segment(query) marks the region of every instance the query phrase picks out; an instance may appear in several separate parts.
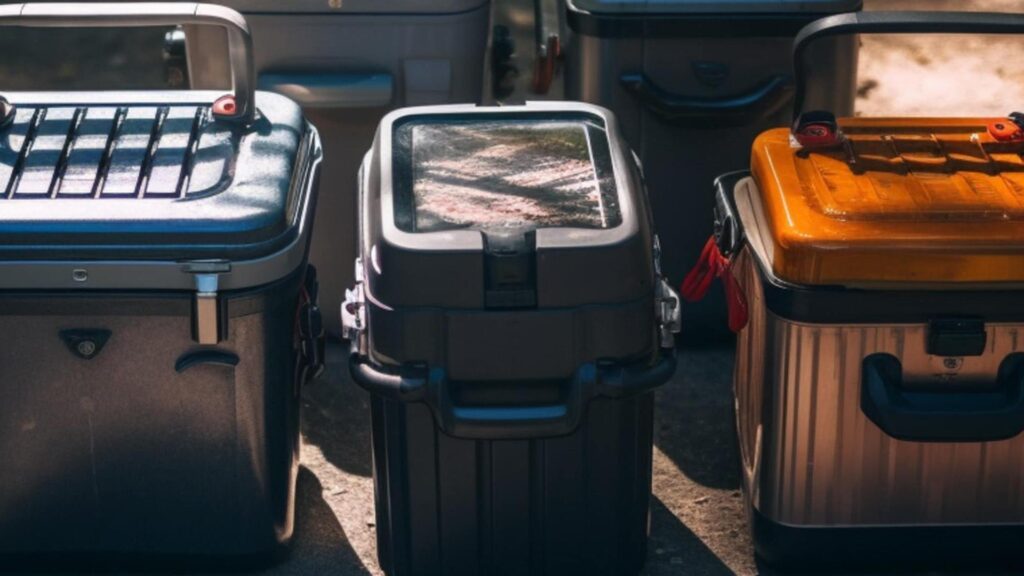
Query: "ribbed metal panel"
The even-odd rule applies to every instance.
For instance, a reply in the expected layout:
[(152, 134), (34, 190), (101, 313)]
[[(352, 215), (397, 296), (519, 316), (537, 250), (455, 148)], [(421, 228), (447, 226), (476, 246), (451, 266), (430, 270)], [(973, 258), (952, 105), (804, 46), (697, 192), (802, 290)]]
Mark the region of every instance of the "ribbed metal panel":
[[(735, 382), (741, 444), (749, 491), (758, 510), (777, 522), (794, 525), (847, 526), (1024, 523), (1024, 435), (1005, 441), (981, 443), (930, 443), (899, 441), (883, 433), (861, 410), (862, 360), (873, 353), (889, 353), (901, 360), (907, 384), (927, 382), (946, 372), (942, 358), (926, 354), (927, 325), (800, 325), (774, 316), (764, 307), (759, 274), (747, 249), (737, 257), (737, 275), (748, 295), (752, 322), (739, 336)], [(1024, 325), (987, 324), (988, 342), (984, 356), (963, 358), (957, 377), (966, 380), (995, 379), (1000, 362), (1009, 354), (1024, 351)]]

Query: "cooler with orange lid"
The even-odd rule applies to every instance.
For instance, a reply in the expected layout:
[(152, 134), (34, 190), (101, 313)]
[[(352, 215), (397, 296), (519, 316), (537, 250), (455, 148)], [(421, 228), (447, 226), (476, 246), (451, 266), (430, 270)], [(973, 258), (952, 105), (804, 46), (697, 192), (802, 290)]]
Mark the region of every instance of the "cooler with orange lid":
[(795, 40), (798, 86), (794, 127), (765, 131), (754, 142), (750, 171), (728, 174), (717, 179), (716, 232), (683, 287), (684, 298), (697, 299), (718, 278), (724, 281), (731, 327), (739, 333), (734, 384), (745, 491), (756, 550), (767, 562), (820, 568), (829, 565), (950, 565), (961, 561), (976, 566), (1020, 564), (1024, 526), (1024, 252), (1024, 117), (947, 119), (837, 118), (827, 111), (804, 112), (800, 93), (803, 53), (811, 39), (849, 33), (1024, 33), (1024, 15), (873, 12), (825, 18), (807, 26)]
[(780, 128), (763, 133), (754, 143), (751, 172), (758, 185), (755, 195), (759, 206), (759, 229), (773, 275), (790, 283), (870, 287), (890, 283), (917, 285), (1024, 282), (1024, 138), (1000, 139), (997, 127), (1018, 127), (1011, 119), (841, 119), (841, 137), (834, 145), (820, 148), (795, 146), (790, 129)]

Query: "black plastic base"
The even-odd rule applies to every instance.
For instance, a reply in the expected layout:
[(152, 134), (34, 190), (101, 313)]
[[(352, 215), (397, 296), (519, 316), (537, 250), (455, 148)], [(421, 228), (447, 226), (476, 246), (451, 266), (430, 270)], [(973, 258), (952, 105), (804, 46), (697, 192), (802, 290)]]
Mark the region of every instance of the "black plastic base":
[(451, 437), (439, 431), (429, 408), (421, 403), (403, 403), (372, 396), (373, 441), (379, 561), (389, 576), (552, 575), (631, 576), (639, 572), (645, 562), (651, 482), (653, 393), (618, 400), (601, 398), (591, 401), (581, 424), (571, 435), (529, 440), (472, 440)]
[(819, 573), (829, 569), (860, 569), (876, 571), (894, 570), (957, 569), (1018, 570), (1024, 567), (1024, 525), (897, 526), (885, 527), (802, 527), (780, 524), (754, 510), (752, 517), (755, 550), (759, 558), (772, 566), (790, 571)]

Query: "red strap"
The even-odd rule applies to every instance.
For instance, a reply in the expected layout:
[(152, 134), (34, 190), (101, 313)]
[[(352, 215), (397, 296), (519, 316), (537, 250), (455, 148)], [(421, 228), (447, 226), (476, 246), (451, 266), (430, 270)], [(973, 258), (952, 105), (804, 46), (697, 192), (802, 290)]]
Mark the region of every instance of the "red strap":
[(724, 268), (728, 266), (728, 260), (721, 253), (713, 236), (711, 236), (705, 245), (698, 261), (694, 268), (687, 274), (682, 283), (680, 292), (682, 297), (689, 302), (697, 302), (704, 298), (715, 278), (719, 276)]
[(705, 297), (716, 277), (722, 279), (724, 285), (728, 308), (728, 324), (730, 329), (735, 332), (742, 330), (747, 324), (749, 316), (749, 311), (745, 294), (732, 273), (730, 260), (722, 254), (713, 235), (705, 245), (698, 261), (694, 268), (685, 277), (681, 286), (680, 294), (686, 301), (691, 303), (699, 301)]

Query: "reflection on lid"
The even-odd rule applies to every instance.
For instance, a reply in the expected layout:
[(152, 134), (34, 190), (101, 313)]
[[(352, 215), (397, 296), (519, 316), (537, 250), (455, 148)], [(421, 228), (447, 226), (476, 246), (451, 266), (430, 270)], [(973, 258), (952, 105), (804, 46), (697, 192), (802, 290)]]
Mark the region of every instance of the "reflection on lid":
[(464, 228), (487, 230), (513, 228), (570, 227), (600, 229), (614, 227), (621, 222), (606, 142), (602, 135), (600, 141), (590, 133), (597, 129), (580, 122), (558, 121), (490, 121), (473, 122), (416, 123), (411, 126), (411, 158), (412, 202), (396, 202), (396, 212), (413, 210), (413, 219), (396, 214), (398, 220), (419, 233)]

